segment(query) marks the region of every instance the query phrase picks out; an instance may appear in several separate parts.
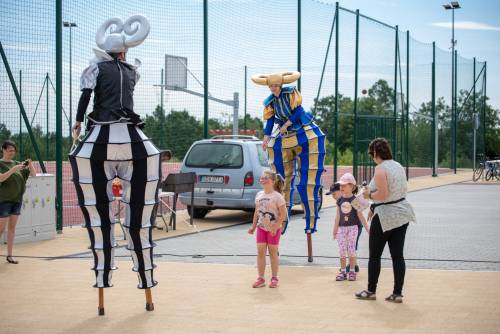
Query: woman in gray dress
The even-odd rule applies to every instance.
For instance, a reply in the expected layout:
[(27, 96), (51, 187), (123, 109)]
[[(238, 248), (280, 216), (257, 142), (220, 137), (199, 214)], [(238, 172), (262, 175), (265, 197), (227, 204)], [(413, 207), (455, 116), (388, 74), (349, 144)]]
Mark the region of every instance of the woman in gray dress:
[(383, 138), (376, 138), (369, 144), (368, 153), (376, 164), (374, 176), (369, 185), (364, 191), (364, 197), (373, 200), (368, 217), (371, 222), (369, 241), (368, 288), (356, 294), (356, 298), (367, 300), (375, 300), (378, 280), (381, 268), (381, 256), (387, 242), (389, 247), (393, 265), (394, 279), (394, 287), (393, 292), (385, 301), (402, 303), (402, 291), (406, 269), (403, 252), (406, 231), (410, 221), (415, 223), (416, 219), (412, 206), (405, 198), (407, 193), (407, 182), (405, 170), (398, 162), (394, 161), (389, 143)]

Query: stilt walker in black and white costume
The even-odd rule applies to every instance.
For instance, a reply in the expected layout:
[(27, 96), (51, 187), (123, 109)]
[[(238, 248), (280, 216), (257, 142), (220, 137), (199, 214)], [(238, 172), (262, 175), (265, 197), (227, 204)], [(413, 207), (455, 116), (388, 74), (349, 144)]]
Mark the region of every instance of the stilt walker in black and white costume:
[[(137, 59), (135, 66), (124, 61), (128, 48), (137, 46), (143, 42), (149, 34), (150, 26), (146, 18), (140, 15), (135, 15), (123, 22), (118, 18), (111, 18), (102, 24), (96, 34), (96, 43), (100, 49), (93, 49), (96, 56), (82, 73), (81, 80), (82, 93), (73, 130), (74, 135), (78, 136), (92, 92), (94, 93), (93, 111), (87, 116), (87, 132), (84, 138), (71, 152), (69, 157), (73, 172), (73, 179), (89, 236), (95, 264), (93, 269), (96, 276), (95, 288), (99, 288), (99, 314), (104, 314), (103, 297), (103, 288), (112, 287), (112, 271), (116, 269), (114, 259), (115, 240), (112, 209), (112, 181), (117, 177), (122, 180), (123, 188), (122, 201), (125, 207), (124, 229), (134, 264), (133, 271), (137, 272), (139, 280), (138, 288), (146, 290), (146, 309), (153, 310), (150, 288), (157, 284), (153, 277), (153, 246), (152, 233), (158, 200), (158, 188), (161, 177), (160, 152), (141, 130), (143, 123), (140, 118), (133, 110), (133, 92), (139, 78), (137, 68), (140, 63)], [(110, 34), (105, 34), (110, 27)]]

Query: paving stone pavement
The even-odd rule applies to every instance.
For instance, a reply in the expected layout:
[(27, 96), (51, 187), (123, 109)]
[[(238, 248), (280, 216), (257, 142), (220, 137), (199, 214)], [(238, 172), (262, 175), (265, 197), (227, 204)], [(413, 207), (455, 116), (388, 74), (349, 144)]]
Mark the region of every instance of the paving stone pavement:
[[(418, 222), (409, 226), (404, 250), (408, 268), (462, 270), (500, 271), (500, 207), (499, 202), (500, 186), (464, 184), (457, 184), (409, 193), (407, 197), (415, 209)], [(255, 264), (255, 237), (247, 234), (249, 223), (232, 227), (173, 238), (158, 241), (155, 250), (156, 261), (160, 266), (162, 261), (171, 261), (232, 264)], [(282, 237), (280, 247), (281, 265), (302, 266), (338, 266), (338, 247), (336, 241), (332, 240), (332, 227), (336, 208), (328, 208), (321, 211), (318, 226), (318, 232), (313, 235), (314, 263), (308, 263), (306, 256), (306, 240), (303, 228), (304, 224), (300, 213), (292, 217), (287, 233)], [(358, 257), (361, 266), (367, 267), (368, 243), (367, 235), (364, 230), (359, 243)], [(116, 252), (120, 260), (128, 257), (128, 251), (120, 247)], [(391, 261), (384, 260), (382, 266), (391, 267)], [(389, 260), (388, 246), (382, 255)]]

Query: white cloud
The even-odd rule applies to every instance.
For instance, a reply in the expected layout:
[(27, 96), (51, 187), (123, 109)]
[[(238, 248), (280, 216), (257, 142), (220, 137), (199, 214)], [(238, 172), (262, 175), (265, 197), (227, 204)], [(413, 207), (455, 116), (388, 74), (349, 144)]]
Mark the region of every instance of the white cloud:
[[(485, 23), (470, 21), (459, 21), (455, 22), (455, 29), (470, 30), (485, 30), (500, 31), (500, 27), (498, 27)], [(448, 28), (452, 28), (452, 23), (450, 22), (434, 22), (430, 25), (437, 27)]]

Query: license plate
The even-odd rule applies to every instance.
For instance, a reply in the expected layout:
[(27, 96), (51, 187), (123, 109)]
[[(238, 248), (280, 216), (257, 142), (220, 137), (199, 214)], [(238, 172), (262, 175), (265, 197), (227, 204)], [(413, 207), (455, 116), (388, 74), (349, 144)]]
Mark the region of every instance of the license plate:
[(203, 175), (201, 176), (200, 177), (200, 183), (216, 183), (223, 184), (224, 182), (224, 177), (222, 176), (217, 176)]

